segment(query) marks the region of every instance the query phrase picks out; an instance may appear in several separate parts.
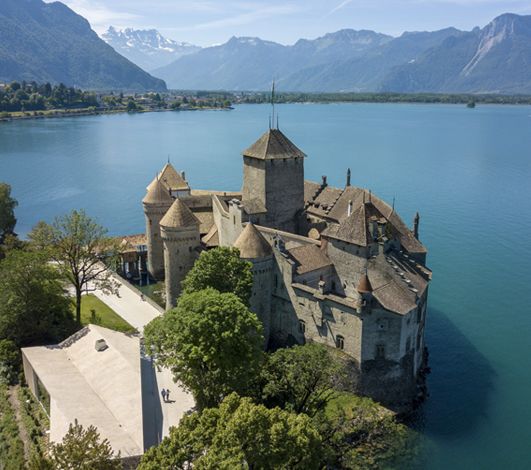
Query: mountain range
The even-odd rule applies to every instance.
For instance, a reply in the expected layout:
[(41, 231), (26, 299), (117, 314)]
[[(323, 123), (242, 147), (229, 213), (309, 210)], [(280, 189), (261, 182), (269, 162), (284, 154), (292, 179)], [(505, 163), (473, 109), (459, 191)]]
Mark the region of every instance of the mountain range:
[(342, 30), (313, 40), (302, 39), (288, 46), (258, 38), (234, 37), (222, 45), (202, 49), (192, 54), (180, 57), (172, 63), (153, 71), (155, 75), (164, 79), (173, 89), (238, 90), (269, 90), (272, 79), (276, 79), (279, 89), (287, 91), (322, 92), (378, 92), (501, 93), (531, 93), (531, 16), (503, 14), (484, 27), (466, 31), (449, 28), (433, 32), (407, 32), (396, 38), (371, 31)]
[(0, 0), (0, 82), (7, 82), (17, 80), (58, 83), (88, 89), (152, 90), (161, 91), (166, 90), (166, 85), (161, 79), (155, 78), (119, 54), (92, 30), (87, 20), (77, 14), (60, 2), (45, 3), (41, 0)]
[(110, 25), (108, 30), (100, 37), (111, 46), (119, 53), (145, 70), (150, 71), (167, 65), (181, 57), (198, 51), (202, 48), (185, 42), (179, 42), (163, 37), (156, 29), (144, 30), (137, 30), (130, 28), (119, 30)]

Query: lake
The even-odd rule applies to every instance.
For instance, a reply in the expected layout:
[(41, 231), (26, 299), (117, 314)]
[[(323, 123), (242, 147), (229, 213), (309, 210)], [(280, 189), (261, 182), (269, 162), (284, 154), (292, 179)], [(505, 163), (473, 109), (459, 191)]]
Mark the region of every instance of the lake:
[[(469, 109), (462, 105), (357, 104), (309, 105), (279, 105), (280, 127), (307, 155), (306, 178), (316, 180), (327, 174), (330, 185), (343, 187), (348, 166), (352, 168), (352, 184), (369, 188), (389, 202), (395, 197), (395, 208), (410, 225), (417, 210), (421, 213), (420, 236), (429, 249), (428, 264), (435, 274), (430, 290), (427, 342), (430, 350), (429, 398), (415, 422), (427, 438), (427, 449), (419, 458), (420, 467), (432, 469), (531, 469), (531, 107), (485, 106)], [(19, 202), (17, 231), (24, 236), (39, 219), (48, 220), (73, 208), (83, 208), (114, 234), (137, 234), (145, 229), (141, 201), (147, 185), (169, 157), (176, 169), (185, 170), (192, 187), (202, 189), (240, 190), (242, 166), (241, 151), (254, 142), (268, 126), (269, 106), (245, 104), (232, 111), (203, 111), (99, 116), (0, 123), (0, 180), (10, 183)]]

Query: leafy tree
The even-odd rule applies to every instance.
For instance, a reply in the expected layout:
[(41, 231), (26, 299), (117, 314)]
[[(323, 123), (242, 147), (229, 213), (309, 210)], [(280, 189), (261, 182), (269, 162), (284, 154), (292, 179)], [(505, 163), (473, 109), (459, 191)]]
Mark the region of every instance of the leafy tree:
[(76, 420), (74, 424), (70, 424), (69, 429), (62, 442), (51, 446), (48, 458), (43, 459), (49, 461), (53, 470), (119, 470), (123, 468), (120, 459), (120, 454), (114, 454), (111, 445), (107, 439), (101, 440), (98, 431), (94, 426), (90, 426), (86, 429), (81, 426)]
[(14, 233), (14, 229), (16, 224), (16, 220), (14, 210), (18, 203), (15, 199), (11, 197), (11, 186), (5, 183), (0, 183), (0, 245), (3, 243), (6, 236)]
[(73, 322), (71, 314), (71, 303), (64, 290), (58, 270), (47, 262), (47, 258), (38, 253), (14, 250), (9, 252), (6, 258), (0, 264), (0, 338), (12, 340), (18, 347), (39, 343), (61, 340), (73, 332)]
[(234, 391), (244, 395), (250, 384), (257, 375), (262, 358), (263, 339), (261, 322), (240, 300), (236, 295), (229, 293), (222, 293), (210, 288), (200, 291), (181, 295), (176, 308), (167, 312), (147, 325), (144, 331), (146, 346), (154, 352), (157, 364), (170, 368), (173, 372), (175, 380), (180, 382), (192, 392), (199, 408), (217, 406), (225, 396)]
[(197, 413), (183, 418), (178, 427), (170, 429), (170, 436), (164, 439), (160, 445), (147, 451), (140, 463), (139, 470), (177, 469), (227, 469), (231, 468), (270, 469), (321, 469), (321, 439), (314, 425), (306, 415), (297, 415), (277, 408), (271, 409), (253, 403), (250, 398), (241, 398), (235, 394), (230, 394), (218, 408), (206, 409), (201, 414)]
[(297, 346), (287, 349), (280, 349), (268, 356), (261, 373), (262, 388), (261, 397), (265, 404), (269, 406), (279, 406), (298, 413), (305, 413), (311, 416), (324, 409), (329, 401), (337, 395), (336, 388), (344, 374), (344, 365), (328, 351), (326, 347), (314, 343), (301, 346)]
[(319, 419), (313, 419), (323, 440), (328, 468), (340, 468), (357, 470), (389, 468), (407, 468), (409, 463), (414, 459), (417, 453), (419, 441), (419, 436), (397, 421), (393, 413), (380, 406), (368, 398), (343, 393), (341, 399), (337, 401), (336, 406), (328, 406), (326, 414), (319, 415)]
[(45, 250), (75, 289), (76, 313), (76, 321), (81, 324), (81, 302), (82, 292), (92, 286), (107, 292), (116, 292), (117, 284), (113, 279), (110, 267), (118, 255), (117, 242), (107, 236), (107, 230), (98, 224), (83, 211), (74, 210), (69, 214), (58, 218), (50, 225), (40, 221), (28, 236), (36, 248)]
[(182, 285), (184, 294), (208, 288), (213, 288), (221, 292), (231, 292), (238, 296), (245, 305), (249, 305), (249, 300), (251, 295), (253, 278), (252, 273), (252, 264), (239, 258), (239, 250), (234, 248), (220, 247), (207, 251), (203, 251), (183, 281)]
[(19, 374), (21, 361), (20, 351), (13, 341), (5, 339), (0, 339), (0, 384), (3, 383), (9, 385), (16, 383), (18, 372)]

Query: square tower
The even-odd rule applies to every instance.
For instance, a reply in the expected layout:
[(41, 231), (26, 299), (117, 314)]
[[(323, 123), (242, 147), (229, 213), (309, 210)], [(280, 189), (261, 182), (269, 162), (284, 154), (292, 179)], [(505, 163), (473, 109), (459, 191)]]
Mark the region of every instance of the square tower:
[(264, 207), (267, 211), (263, 225), (288, 232), (297, 233), (299, 229), (299, 223), (304, 207), (304, 159), (306, 155), (299, 149), (278, 129), (268, 129), (253, 145), (243, 152), (244, 171), (243, 180), (242, 200), (244, 207)]

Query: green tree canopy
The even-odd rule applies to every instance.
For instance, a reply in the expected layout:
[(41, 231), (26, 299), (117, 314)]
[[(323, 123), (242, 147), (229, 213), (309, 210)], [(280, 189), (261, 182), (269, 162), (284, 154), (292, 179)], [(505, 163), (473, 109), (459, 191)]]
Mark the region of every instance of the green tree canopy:
[(164, 439), (160, 446), (148, 450), (141, 460), (139, 470), (179, 469), (246, 469), (316, 469), (321, 468), (321, 438), (309, 417), (303, 414), (298, 415), (277, 408), (269, 409), (261, 405), (254, 404), (250, 398), (241, 398), (235, 394), (230, 394), (218, 408), (206, 409), (201, 414), (197, 413), (183, 418), (178, 427), (170, 429), (170, 436)]
[(176, 381), (180, 381), (193, 394), (199, 408), (217, 406), (223, 398), (233, 391), (244, 394), (257, 375), (263, 355), (262, 351), (263, 339), (261, 322), (241, 301), (236, 295), (229, 293), (222, 293), (210, 288), (196, 292), (181, 295), (176, 308), (167, 312), (147, 325), (144, 331), (146, 346), (153, 351), (157, 364), (171, 368)]
[(329, 401), (337, 394), (336, 389), (344, 374), (344, 366), (340, 359), (331, 354), (324, 346), (314, 343), (301, 346), (297, 346), (287, 349), (280, 349), (268, 356), (261, 373), (262, 388), (261, 399), (269, 406), (278, 406), (299, 413), (305, 413), (311, 416), (324, 409)]
[(70, 214), (56, 218), (52, 225), (40, 221), (28, 236), (36, 249), (44, 250), (57, 265), (67, 280), (71, 283), (75, 290), (76, 306), (76, 321), (81, 324), (81, 298), (83, 290), (88, 290), (89, 286), (99, 288), (106, 292), (114, 292), (117, 287), (109, 267), (114, 261), (118, 253), (118, 247), (116, 241), (106, 236), (108, 231), (82, 211), (73, 210)]
[(61, 340), (73, 332), (73, 322), (71, 314), (71, 304), (61, 283), (61, 277), (57, 269), (47, 263), (47, 258), (38, 253), (15, 250), (9, 252), (7, 256), (0, 264), (0, 338), (13, 340), (19, 347), (28, 345)]
[(11, 186), (5, 183), (0, 183), (0, 245), (3, 244), (6, 235), (13, 234), (16, 223), (16, 220), (14, 210), (18, 203), (15, 199), (11, 197)]
[(0, 339), (0, 384), (4, 384), (11, 385), (16, 383), (18, 373), (20, 369), (21, 361), (21, 354), (19, 349), (12, 340), (4, 339)]
[(51, 467), (55, 470), (121, 470), (122, 466), (119, 454), (115, 455), (108, 440), (101, 440), (97, 430), (93, 425), (85, 429), (76, 420), (74, 424), (71, 424), (67, 433), (64, 437), (61, 443), (51, 445), (49, 455), (47, 459), (51, 463)]
[(182, 283), (183, 293), (188, 293), (208, 288), (213, 288), (223, 293), (228, 292), (233, 293), (238, 296), (245, 305), (249, 305), (249, 300), (251, 295), (253, 279), (252, 272), (252, 264), (239, 258), (239, 250), (234, 248), (222, 247), (202, 252), (200, 256)]

